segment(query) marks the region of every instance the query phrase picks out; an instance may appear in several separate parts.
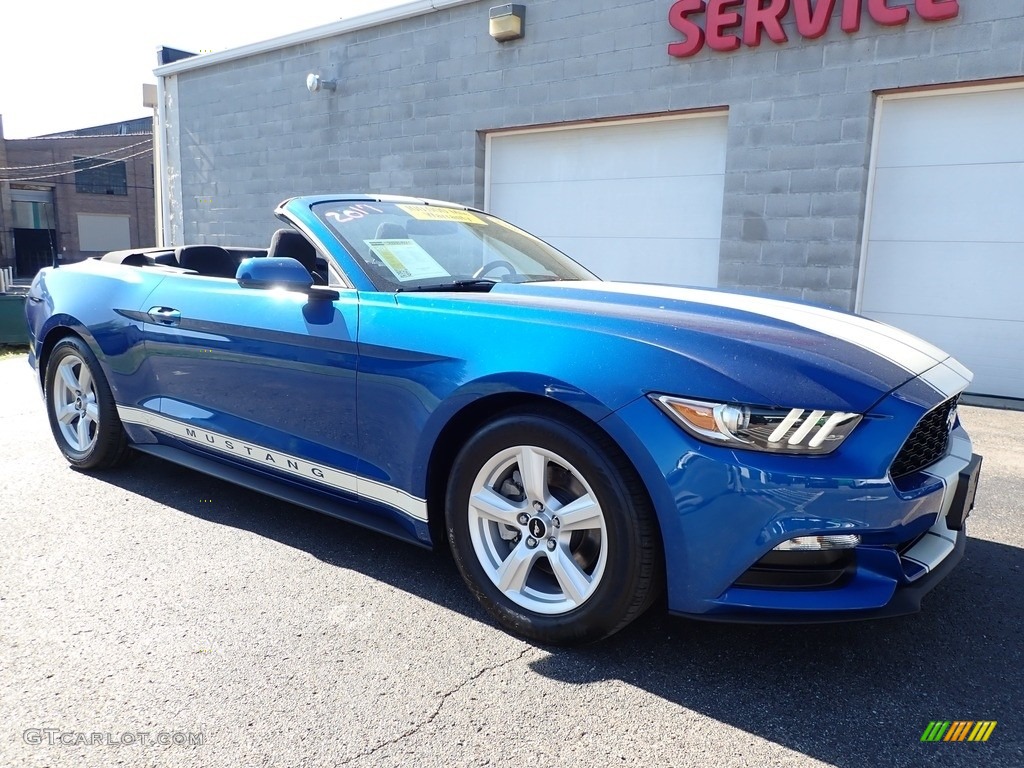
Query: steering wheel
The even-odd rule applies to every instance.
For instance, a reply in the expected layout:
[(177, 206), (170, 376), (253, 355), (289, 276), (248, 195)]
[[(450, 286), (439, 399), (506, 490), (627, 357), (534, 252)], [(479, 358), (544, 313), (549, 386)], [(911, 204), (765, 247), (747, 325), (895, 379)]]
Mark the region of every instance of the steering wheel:
[(506, 260), (502, 259), (497, 259), (486, 263), (471, 276), (475, 279), (482, 277), (492, 270), (499, 268), (505, 269), (510, 275), (517, 274), (516, 267)]

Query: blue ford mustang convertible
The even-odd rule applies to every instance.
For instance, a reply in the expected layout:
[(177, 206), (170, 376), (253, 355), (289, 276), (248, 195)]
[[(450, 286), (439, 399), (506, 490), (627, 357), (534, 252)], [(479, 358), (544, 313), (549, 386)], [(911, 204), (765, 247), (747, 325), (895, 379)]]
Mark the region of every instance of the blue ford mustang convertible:
[(471, 592), (501, 625), (538, 642), (568, 644), (598, 640), (624, 627), (664, 593), (671, 612), (712, 620), (827, 621), (909, 613), (961, 557), (981, 463), (957, 417), (957, 399), (972, 376), (959, 362), (915, 337), (860, 317), (795, 303), (688, 288), (605, 282), (529, 233), (484, 212), (438, 201), (367, 194), (290, 198), (275, 211), (284, 224), (266, 249), (200, 245), (118, 252), (38, 274), (26, 303), (32, 350), (56, 443), (72, 466), (105, 470), (138, 450), (421, 545), (448, 544)]

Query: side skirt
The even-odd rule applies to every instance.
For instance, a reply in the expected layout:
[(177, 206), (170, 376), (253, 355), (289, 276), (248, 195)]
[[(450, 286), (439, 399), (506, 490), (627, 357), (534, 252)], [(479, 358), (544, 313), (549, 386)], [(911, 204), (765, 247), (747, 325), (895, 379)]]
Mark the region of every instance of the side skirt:
[(132, 444), (135, 450), (157, 457), (219, 479), (244, 487), (274, 498), (325, 514), (427, 549), (431, 548), (430, 542), (421, 539), (413, 532), (379, 514), (362, 510), (354, 504), (347, 504), (252, 471), (164, 444)]

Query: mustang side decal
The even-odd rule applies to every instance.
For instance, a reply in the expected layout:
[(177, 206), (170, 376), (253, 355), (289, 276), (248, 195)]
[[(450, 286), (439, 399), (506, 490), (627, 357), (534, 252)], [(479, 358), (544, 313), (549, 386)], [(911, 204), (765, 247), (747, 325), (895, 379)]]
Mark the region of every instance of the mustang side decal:
[(360, 496), (366, 499), (393, 507), (420, 521), (427, 521), (426, 501), (391, 486), (246, 441), (186, 424), (180, 421), (142, 409), (118, 405), (118, 413), (122, 422), (146, 427), (154, 431), (259, 465), (286, 473), (331, 489)]

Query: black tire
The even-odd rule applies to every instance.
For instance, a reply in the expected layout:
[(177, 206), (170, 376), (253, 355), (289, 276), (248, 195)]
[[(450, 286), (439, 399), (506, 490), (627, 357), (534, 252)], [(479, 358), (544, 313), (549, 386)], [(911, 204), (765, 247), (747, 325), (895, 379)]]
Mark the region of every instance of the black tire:
[[(488, 612), (507, 630), (543, 644), (574, 645), (597, 641), (615, 633), (642, 614), (659, 595), (663, 582), (663, 554), (655, 516), (641, 481), (615, 444), (595, 426), (556, 413), (532, 409), (508, 412), (474, 434), (458, 453), (449, 481), (446, 502), (446, 529), (453, 557), (467, 585)], [(563, 524), (557, 516), (562, 509), (573, 522)], [(533, 463), (535, 470), (524, 473), (520, 467)], [(534, 504), (542, 494), (551, 503)], [(544, 475), (542, 486), (531, 479)]]
[(98, 360), (84, 341), (77, 337), (68, 337), (59, 341), (50, 354), (46, 367), (44, 394), (51, 430), (61, 452), (70, 464), (80, 469), (108, 469), (122, 464), (130, 455), (128, 440), (118, 415), (115, 402)]

